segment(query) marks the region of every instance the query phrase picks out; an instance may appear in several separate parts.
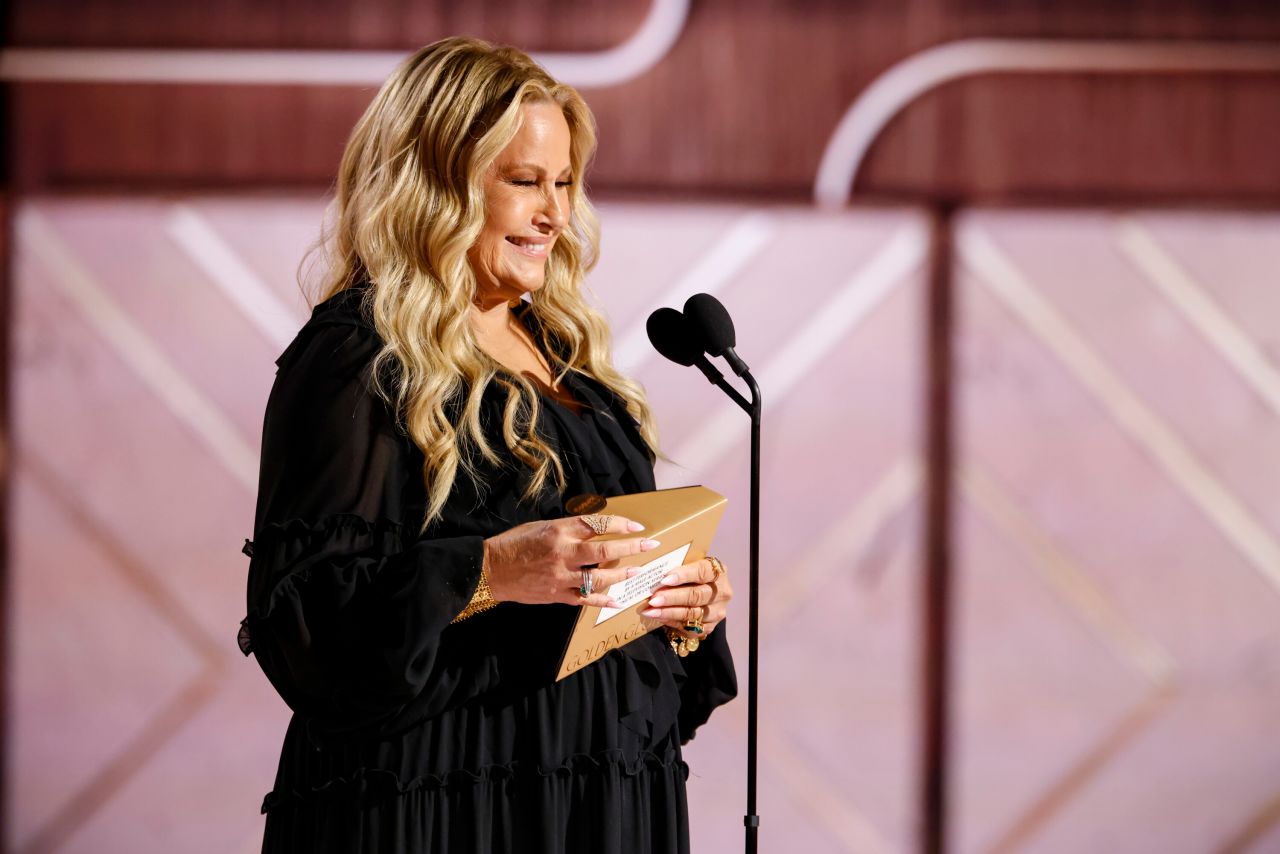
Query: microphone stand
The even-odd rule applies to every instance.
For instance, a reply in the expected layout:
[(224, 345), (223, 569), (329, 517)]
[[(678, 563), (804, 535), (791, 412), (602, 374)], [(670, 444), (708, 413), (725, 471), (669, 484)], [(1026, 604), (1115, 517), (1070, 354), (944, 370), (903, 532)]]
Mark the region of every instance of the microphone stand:
[(749, 555), (748, 697), (747, 796), (747, 811), (744, 817), (746, 854), (756, 854), (758, 847), (758, 831), (760, 820), (757, 810), (758, 677), (759, 593), (759, 538), (762, 398), (759, 386), (745, 365), (730, 348), (726, 356), (735, 370), (747, 384), (751, 394), (751, 401), (747, 401), (703, 355), (695, 364), (712, 383), (724, 391), (751, 419), (750, 460)]
[(744, 370), (742, 376), (752, 393), (749, 411), (751, 421), (749, 540), (748, 740), (747, 761), (747, 813), (744, 817), (745, 835), (745, 849), (748, 854), (757, 854), (759, 818), (757, 811), (757, 720), (758, 698), (758, 645), (760, 473), (762, 405), (760, 389), (750, 371)]
[[(687, 352), (672, 346), (666, 336), (672, 332), (672, 326), (685, 320), (679, 313), (669, 309), (661, 309), (649, 318), (649, 333), (656, 349), (669, 359), (683, 365), (697, 367), (711, 383), (719, 388), (751, 417), (749, 543), (748, 711), (747, 779), (747, 811), (744, 817), (746, 854), (756, 854), (758, 847), (758, 831), (760, 820), (757, 809), (758, 674), (759, 596), (759, 540), (762, 396), (758, 385), (745, 363), (730, 346), (720, 348), (715, 354), (725, 358), (733, 370), (748, 386), (751, 396), (750, 402), (734, 388), (703, 353), (687, 361)], [(685, 334), (684, 330), (676, 328), (675, 335)]]

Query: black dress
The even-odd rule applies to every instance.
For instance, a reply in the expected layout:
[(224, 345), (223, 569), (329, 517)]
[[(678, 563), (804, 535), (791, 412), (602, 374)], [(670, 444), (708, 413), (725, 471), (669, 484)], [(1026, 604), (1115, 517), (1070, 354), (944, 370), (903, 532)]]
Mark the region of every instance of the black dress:
[[(544, 396), (539, 431), (558, 450), (567, 472), (564, 495), (548, 488), (534, 501), (520, 500), (528, 475), (512, 457), (501, 466), (480, 466), (475, 480), (460, 474), (441, 518), (420, 534), (425, 503), (421, 455), (369, 387), (370, 364), (382, 343), (359, 309), (360, 291), (353, 288), (322, 304), (281, 358), (264, 423), (262, 467), (248, 584), (248, 614), (240, 638), (295, 714), (285, 737), (274, 790), (266, 796), (264, 852), (684, 852), (689, 848), (685, 785), (688, 771), (679, 750), (714, 708), (736, 695), (736, 681), (722, 626), (688, 659), (674, 657), (659, 629), (558, 683), (553, 676), (577, 610), (574, 606), (503, 604), (454, 626), (449, 623), (469, 602), (479, 577), (483, 538), (534, 519), (562, 517), (564, 497), (591, 492), (610, 496), (654, 488), (649, 451), (625, 409), (606, 388), (578, 374), (568, 377), (568, 389), (585, 407), (578, 415)], [(496, 447), (505, 392), (495, 386), (483, 399), (482, 416)]]

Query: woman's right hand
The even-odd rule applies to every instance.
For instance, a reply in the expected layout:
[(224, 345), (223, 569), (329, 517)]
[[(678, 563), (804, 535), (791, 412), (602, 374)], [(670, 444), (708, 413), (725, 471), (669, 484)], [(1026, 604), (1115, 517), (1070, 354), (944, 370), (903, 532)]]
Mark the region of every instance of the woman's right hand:
[[(624, 539), (594, 540), (597, 534), (581, 515), (561, 519), (532, 522), (520, 525), (484, 541), (484, 557), (490, 592), (495, 600), (534, 604), (561, 603), (610, 607), (615, 605), (606, 594), (611, 585), (627, 578), (627, 569), (598, 569), (594, 567), (657, 548), (658, 541), (638, 537)], [(620, 516), (598, 516), (608, 521), (604, 534), (624, 534), (642, 531), (643, 525)], [(586, 570), (593, 572), (593, 593), (585, 598), (578, 593)]]

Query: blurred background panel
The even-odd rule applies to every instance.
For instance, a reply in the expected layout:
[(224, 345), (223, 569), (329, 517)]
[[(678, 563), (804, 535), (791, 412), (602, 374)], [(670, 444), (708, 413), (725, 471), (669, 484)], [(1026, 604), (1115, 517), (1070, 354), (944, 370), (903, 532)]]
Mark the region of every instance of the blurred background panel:
[[(611, 321), (618, 365), (645, 384), (660, 417), (664, 485), (704, 482), (732, 498), (717, 548), (743, 580), (731, 630), (745, 681), (747, 422), (702, 379), (655, 356), (642, 333), (647, 312), (705, 290), (727, 303), (766, 399), (760, 798), (762, 850), (1028, 852), (1280, 852), (1280, 751), (1267, 731), (1280, 706), (1280, 281), (1280, 8), (1268, 2), (808, 2), (704, 0), (251, 3), (15, 2), (4, 13), (5, 172), (0, 200), (7, 279), (4, 846), (13, 852), (254, 852), (288, 711), (237, 647), (262, 412), (277, 356), (309, 313), (306, 266), (346, 135), (397, 56), (459, 32), (520, 45), (583, 90), (600, 123), (600, 149), (589, 181), (604, 224), (602, 261), (588, 282)], [(694, 851), (735, 850), (742, 838), (745, 708), (736, 701), (688, 747)]]
[(1021, 212), (969, 213), (958, 228), (960, 451), (956, 474), (959, 569), (957, 817), (960, 850), (1273, 851), (1277, 844), (1277, 761), (1269, 733), (1279, 705), (1280, 518), (1275, 501), (1280, 439), (1276, 265), (1280, 258), (1280, 215), (1182, 212)]
[[(592, 177), (594, 190), (698, 197), (751, 194), (770, 198), (807, 199), (825, 147), (843, 113), (879, 74), (934, 46), (974, 38), (1116, 41), (1137, 45), (1215, 42), (1246, 48), (1280, 39), (1280, 18), (1272, 2), (1195, 0), (1010, 3), (993, 0), (844, 1), (838, 0), (603, 0), (412, 3), (395, 0), (216, 4), (216, 11), (201, 5), (154, 2), (14, 2), (9, 5), (9, 42), (19, 48), (407, 51), (447, 34), (472, 34), (544, 54), (605, 52), (651, 30), (672, 37), (634, 44), (646, 57), (630, 76), (603, 87), (581, 78), (600, 125), (601, 147)], [(1075, 201), (1087, 196), (1271, 198), (1280, 182), (1280, 100), (1273, 73), (1184, 72), (980, 76), (940, 87), (908, 105), (878, 140), (857, 185), (868, 194), (910, 196), (1038, 193)], [(347, 134), (377, 86), (377, 76), (349, 85), (306, 86), (80, 82), (18, 85), (12, 96), (18, 181), (32, 186), (171, 185), (326, 186)], [(241, 69), (252, 77), (252, 58)]]

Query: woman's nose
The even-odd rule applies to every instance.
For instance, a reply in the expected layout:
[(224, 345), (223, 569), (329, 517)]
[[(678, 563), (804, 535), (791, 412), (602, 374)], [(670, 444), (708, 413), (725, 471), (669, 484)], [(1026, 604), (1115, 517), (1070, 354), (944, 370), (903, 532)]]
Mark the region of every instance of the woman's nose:
[(548, 224), (558, 230), (563, 229), (567, 222), (567, 211), (568, 201), (560, 191), (559, 187), (553, 184), (548, 191), (544, 193), (544, 202), (541, 212)]

